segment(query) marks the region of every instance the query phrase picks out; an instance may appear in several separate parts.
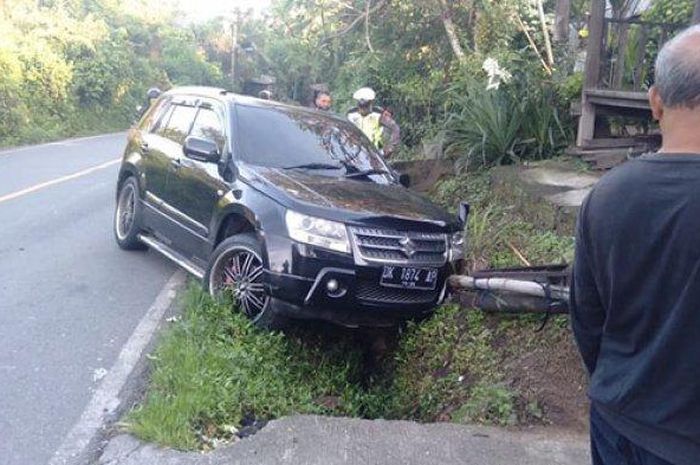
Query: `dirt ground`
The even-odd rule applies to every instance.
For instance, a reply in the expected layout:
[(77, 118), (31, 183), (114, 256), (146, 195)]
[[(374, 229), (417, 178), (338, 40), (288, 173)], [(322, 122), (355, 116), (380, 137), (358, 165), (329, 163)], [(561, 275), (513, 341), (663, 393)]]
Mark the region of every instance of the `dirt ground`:
[(536, 401), (542, 410), (546, 423), (580, 432), (587, 431), (589, 401), (586, 395), (587, 377), (577, 350), (569, 332), (560, 330), (551, 330), (540, 333), (542, 337), (537, 345), (507, 358), (505, 362), (504, 371), (512, 388), (528, 401)]

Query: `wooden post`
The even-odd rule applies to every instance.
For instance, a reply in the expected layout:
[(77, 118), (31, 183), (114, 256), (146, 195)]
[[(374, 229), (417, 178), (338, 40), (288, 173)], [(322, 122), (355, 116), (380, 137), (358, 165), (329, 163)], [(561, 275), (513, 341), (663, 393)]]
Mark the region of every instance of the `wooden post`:
[(696, 0), (692, 22), (694, 24), (699, 24), (700, 22), (700, 0)]
[(582, 147), (587, 140), (593, 139), (595, 126), (595, 107), (587, 101), (586, 92), (588, 90), (595, 89), (599, 83), (601, 60), (604, 36), (604, 28), (606, 5), (606, 0), (591, 0), (589, 24), (588, 27), (589, 32), (584, 83), (583, 87), (582, 104), (582, 113), (579, 121), (579, 125), (577, 137), (577, 146)]
[(569, 24), (571, 12), (571, 0), (557, 0), (555, 19), (555, 24), (553, 38), (555, 43), (567, 43), (569, 36)]

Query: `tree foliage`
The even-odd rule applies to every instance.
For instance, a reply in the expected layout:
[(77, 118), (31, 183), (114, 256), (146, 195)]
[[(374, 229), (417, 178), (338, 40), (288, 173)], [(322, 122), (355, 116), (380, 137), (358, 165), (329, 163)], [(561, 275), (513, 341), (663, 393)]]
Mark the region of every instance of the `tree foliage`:
[(11, 0), (0, 4), (0, 115), (0, 145), (23, 143), (93, 130), (124, 128), (134, 116), (136, 106), (143, 103), (146, 88), (155, 85), (166, 87), (176, 84), (221, 85), (222, 77), (220, 66), (207, 61), (191, 31), (176, 23), (176, 10), (166, 2), (151, 0), (45, 0), (41, 1)]
[[(0, 4), (0, 117), (0, 144), (50, 137), (87, 129), (122, 127), (128, 123), (148, 86), (215, 85), (241, 91), (245, 81), (264, 75), (275, 77), (275, 98), (309, 105), (314, 87), (323, 84), (331, 90), (339, 114), (354, 106), (351, 96), (358, 87), (369, 86), (377, 90), (379, 105), (392, 108), (401, 126), (405, 153), (415, 152), (421, 142), (440, 135), (452, 155), (472, 164), (478, 151), (487, 163), (541, 157), (556, 153), (571, 139), (571, 125), (567, 117), (569, 102), (578, 98), (581, 77), (570, 73), (583, 44), (556, 43), (552, 52), (548, 38), (554, 25), (555, 0), (275, 0), (263, 15), (244, 11), (192, 25), (179, 15), (174, 0), (11, 0)], [(655, 0), (646, 16), (672, 22), (687, 17), (692, 1)], [(491, 78), (483, 66), (490, 59), (514, 76), (514, 83), (486, 90)], [(498, 140), (509, 132), (509, 124), (478, 131), (503, 120), (492, 116), (525, 114), (509, 143)], [(588, 0), (571, 0), (572, 30), (580, 30), (585, 26)], [(620, 12), (638, 0), (616, 0), (610, 5)], [(235, 51), (232, 23), (238, 32)]]
[[(507, 69), (517, 70), (534, 87), (533, 102), (555, 108), (563, 103), (557, 97), (550, 63), (546, 71), (540, 64), (545, 54), (544, 31), (551, 31), (555, 1), (544, 1), (548, 22), (542, 27), (535, 2), (529, 0), (275, 0), (269, 14), (262, 18), (244, 17), (244, 40), (255, 43), (266, 59), (243, 62), (250, 74), (265, 73), (277, 78), (277, 97), (310, 104), (312, 84), (326, 83), (334, 95), (336, 111), (343, 112), (355, 104), (350, 97), (358, 87), (369, 86), (377, 91), (379, 104), (393, 109), (402, 128), (403, 142), (408, 147), (417, 147), (422, 140), (440, 134), (446, 127), (450, 144), (456, 157), (467, 157), (469, 152), (456, 149), (470, 144), (461, 138), (468, 133), (473, 133), (474, 127), (454, 127), (462, 118), (478, 116), (472, 105), (487, 102), (505, 104), (509, 96), (486, 96), (487, 75), (481, 67), (487, 58), (495, 58)], [(538, 140), (525, 146), (538, 156), (558, 150), (563, 144), (560, 136), (562, 123), (556, 114), (544, 114), (545, 128), (522, 136), (524, 140)], [(485, 158), (506, 161), (517, 158), (499, 152)], [(488, 141), (485, 147), (501, 147)], [(507, 113), (509, 108), (492, 108)], [(524, 123), (518, 127), (526, 131)]]

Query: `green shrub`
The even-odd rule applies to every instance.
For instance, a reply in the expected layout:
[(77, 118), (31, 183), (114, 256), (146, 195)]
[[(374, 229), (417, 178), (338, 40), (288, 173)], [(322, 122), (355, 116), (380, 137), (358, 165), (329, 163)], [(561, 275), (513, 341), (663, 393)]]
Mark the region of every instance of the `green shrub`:
[(569, 121), (562, 121), (561, 103), (552, 83), (538, 81), (536, 76), (527, 71), (513, 77), (510, 83), (502, 83), (498, 89), (487, 90), (485, 81), (470, 77), (465, 77), (448, 90), (453, 96), (450, 109), (445, 123), (447, 134), (446, 152), (457, 159), (463, 168), (487, 167), (527, 160), (548, 158), (559, 154), (571, 139), (572, 129)]
[(522, 144), (521, 130), (524, 108), (521, 101), (511, 98), (508, 92), (487, 91), (479, 83), (475, 82), (465, 87), (466, 93), (453, 99), (455, 108), (449, 115), (446, 122), (447, 132), (447, 143), (446, 152), (450, 155), (456, 156), (465, 167), (497, 165), (516, 160)]

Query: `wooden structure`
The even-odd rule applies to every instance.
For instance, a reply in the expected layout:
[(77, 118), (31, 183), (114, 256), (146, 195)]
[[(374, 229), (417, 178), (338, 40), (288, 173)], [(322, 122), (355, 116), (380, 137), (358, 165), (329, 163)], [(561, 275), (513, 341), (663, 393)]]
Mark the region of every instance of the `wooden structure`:
[[(613, 18), (606, 15), (606, 0), (591, 0), (589, 24), (589, 33), (581, 109), (575, 153), (603, 168), (608, 168), (623, 161), (629, 156), (653, 149), (660, 144), (660, 135), (647, 131), (633, 131), (629, 134), (611, 136), (609, 128), (600, 124), (600, 116), (613, 117), (622, 122), (617, 125), (624, 127), (624, 121), (635, 120), (641, 123), (637, 126), (649, 126), (651, 121), (650, 109), (647, 98), (647, 90), (653, 79), (653, 67), (656, 54), (662, 45), (680, 30), (688, 26), (691, 20), (684, 24), (668, 24), (643, 21), (637, 16), (626, 18)], [(696, 0), (695, 12), (691, 22), (700, 22), (700, 0)]]

